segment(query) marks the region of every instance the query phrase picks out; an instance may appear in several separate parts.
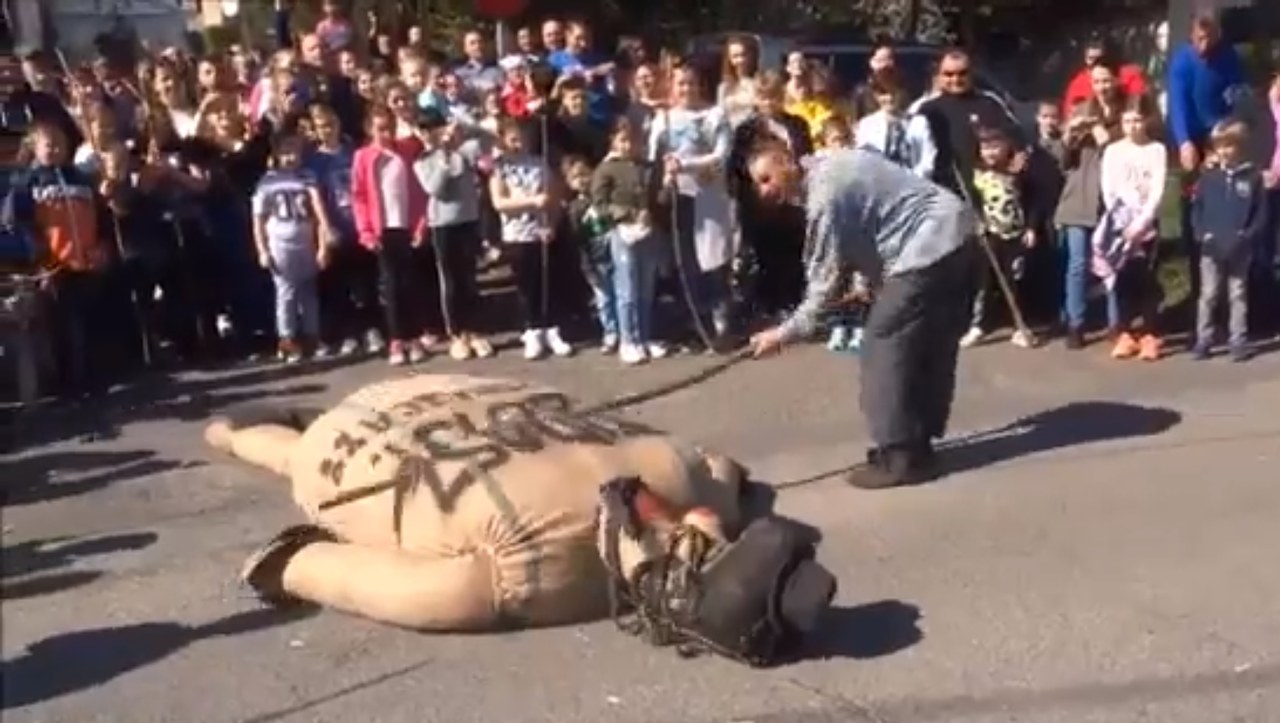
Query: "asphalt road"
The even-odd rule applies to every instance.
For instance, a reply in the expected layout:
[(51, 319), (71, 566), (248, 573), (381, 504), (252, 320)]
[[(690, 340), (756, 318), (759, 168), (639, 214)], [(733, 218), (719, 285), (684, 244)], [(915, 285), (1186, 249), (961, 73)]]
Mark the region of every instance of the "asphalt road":
[[(858, 459), (866, 440), (856, 406), (857, 363), (816, 348), (796, 349), (780, 359), (741, 365), (696, 387), (633, 410), (637, 416), (738, 456), (758, 478), (780, 486), (778, 508), (824, 529), (821, 559), (841, 577), (837, 607), (811, 659), (780, 669), (756, 672), (716, 659), (684, 660), (621, 635), (608, 623), (488, 636), (419, 635), (328, 612), (286, 616), (259, 608), (233, 580), (245, 554), (298, 516), (283, 484), (204, 449), (200, 423), (211, 413), (247, 400), (324, 400), (391, 372), (376, 362), (312, 373), (245, 369), (152, 383), (93, 409), (47, 411), (16, 423), (29, 448), (3, 461), (3, 719), (12, 723), (291, 722), (352, 721), (710, 723), (944, 723), (1144, 721), (1195, 723), (1280, 721), (1280, 525), (1274, 524), (1280, 507), (1280, 354), (1242, 366), (1177, 358), (1153, 365), (1110, 362), (1100, 348), (1080, 353), (995, 347), (972, 350), (964, 359), (954, 432), (965, 441), (951, 455), (962, 472), (926, 487), (875, 493), (850, 489), (826, 474)], [(535, 377), (591, 402), (689, 373), (708, 360), (688, 357), (625, 372), (596, 354), (530, 366), (511, 354), (465, 367), (478, 373)], [(425, 370), (458, 368), (435, 360)]]

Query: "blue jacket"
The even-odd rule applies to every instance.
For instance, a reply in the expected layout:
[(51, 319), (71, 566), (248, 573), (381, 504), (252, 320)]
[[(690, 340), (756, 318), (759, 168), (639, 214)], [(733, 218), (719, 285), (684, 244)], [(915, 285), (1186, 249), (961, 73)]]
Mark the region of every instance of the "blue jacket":
[(314, 148), (309, 152), (304, 161), (306, 168), (314, 174), (319, 184), (332, 220), (341, 236), (341, 241), (353, 243), (356, 239), (354, 215), (351, 200), (351, 172), (354, 153), (348, 144), (343, 143), (336, 152), (329, 152)]
[[(612, 119), (615, 113), (615, 99), (609, 88), (609, 80), (598, 76), (587, 83), (588, 114), (592, 120), (602, 125), (607, 125)], [(579, 72), (609, 62), (610, 58), (606, 55), (590, 50), (580, 56), (567, 50), (560, 50), (550, 54), (546, 61), (561, 76), (571, 73)]]
[(37, 258), (37, 249), (29, 231), (30, 223), (19, 223), (19, 200), (12, 188), (13, 172), (7, 169), (0, 170), (0, 267), (9, 270), (25, 270), (34, 264)]
[(1175, 145), (1179, 146), (1189, 141), (1202, 146), (1214, 124), (1229, 116), (1232, 109), (1231, 89), (1245, 83), (1243, 66), (1233, 46), (1222, 41), (1202, 58), (1191, 45), (1187, 44), (1178, 49), (1170, 61), (1167, 86), (1168, 120)]
[(1245, 163), (1230, 169), (1220, 168), (1208, 169), (1199, 177), (1192, 212), (1192, 227), (1196, 240), (1211, 257), (1223, 260), (1237, 258), (1237, 254), (1246, 253), (1266, 227), (1266, 207), (1267, 199), (1261, 173), (1253, 164)]

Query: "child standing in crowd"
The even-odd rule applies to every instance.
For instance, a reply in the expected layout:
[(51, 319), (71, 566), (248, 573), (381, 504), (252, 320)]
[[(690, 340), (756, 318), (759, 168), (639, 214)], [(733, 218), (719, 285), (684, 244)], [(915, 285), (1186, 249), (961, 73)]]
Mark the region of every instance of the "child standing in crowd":
[(74, 163), (79, 169), (91, 178), (98, 176), (101, 170), (101, 159), (98, 153), (119, 141), (117, 137), (115, 116), (106, 105), (99, 104), (85, 109), (84, 128), (85, 140), (75, 152)]
[(526, 117), (530, 111), (528, 104), (531, 94), (528, 81), (529, 62), (525, 57), (518, 55), (510, 55), (502, 59), (500, 65), (504, 72), (504, 82), (499, 92), (503, 110), (506, 115), (517, 119)]
[(387, 334), (390, 338), (388, 359), (393, 366), (425, 360), (426, 351), (416, 340), (424, 331), (423, 314), (425, 303), (421, 296), (419, 279), (413, 257), (414, 234), (425, 215), (426, 198), (412, 171), (412, 162), (421, 153), (420, 143), (396, 139), (396, 115), (386, 106), (374, 106), (367, 117), (369, 143), (357, 151), (353, 160), (351, 193), (353, 213), (360, 243), (377, 254)]
[(874, 81), (871, 86), (871, 95), (877, 105), (877, 110), (858, 120), (854, 136), (858, 147), (877, 151), (896, 163), (911, 170), (920, 177), (928, 178), (932, 175), (936, 152), (928, 122), (922, 115), (906, 113), (903, 91), (889, 76)]
[(419, 107), (413, 102), (411, 89), (402, 83), (394, 81), (388, 85), (385, 95), (386, 105), (392, 112), (396, 121), (394, 133), (396, 140), (417, 139), (417, 122)]
[(414, 171), (428, 197), (427, 216), (429, 232), (441, 297), (440, 304), (446, 331), (451, 337), (449, 352), (453, 359), (461, 361), (475, 356), (483, 358), (493, 356), (493, 349), (487, 340), (475, 332), (475, 321), (479, 297), (476, 278), (478, 253), (481, 241), (479, 224), (481, 198), (477, 165), (481, 157), (478, 140), (462, 138), (462, 131), (456, 123), (448, 122), (434, 110), (431, 121), (424, 132), (426, 151), (414, 164)]
[[(985, 258), (980, 266), (970, 328), (961, 341), (961, 346), (970, 347), (980, 342), (985, 335), (984, 324), (987, 320), (988, 304), (993, 293), (1003, 293), (993, 274), (1002, 274), (1014, 291), (1024, 272), (1026, 252), (1037, 244), (1036, 225), (1029, 216), (1032, 207), (1024, 180), (1012, 168), (1014, 152), (1011, 140), (1003, 130), (988, 128), (979, 130), (980, 167), (974, 174), (974, 185), (981, 198), (984, 242), (996, 258), (999, 268), (993, 269), (989, 260)], [(1037, 343), (1028, 330), (1020, 328), (1013, 333), (1010, 343), (1022, 348), (1031, 348)], [(1009, 304), (1018, 304), (1018, 299), (1006, 299)]]
[(855, 135), (849, 119), (843, 116), (835, 115), (824, 122), (820, 134), (820, 145), (814, 152), (814, 157), (819, 159), (841, 150), (846, 150), (854, 146)]
[(496, 161), (490, 184), (492, 203), (501, 220), (502, 240), (510, 256), (522, 305), (525, 327), (522, 337), (525, 359), (540, 359), (548, 347), (556, 356), (570, 356), (574, 349), (562, 339), (559, 329), (560, 301), (553, 292), (553, 267), (550, 263), (555, 224), (551, 215), (557, 204), (551, 175), (543, 159), (527, 152), (522, 130), (516, 121), (507, 119), (500, 128), (499, 140), (502, 154)]
[[(1034, 215), (1040, 221), (1035, 230), (1039, 239), (1057, 239), (1057, 233), (1053, 221), (1064, 184), (1064, 166), (1067, 152), (1062, 132), (1061, 115), (1055, 101), (1042, 101), (1037, 105), (1036, 134), (1031, 148), (1025, 175), (1036, 207)], [(1055, 243), (1037, 244), (1036, 249), (1029, 255), (1024, 285), (1027, 292), (1023, 309), (1027, 317), (1053, 324), (1059, 324), (1064, 290), (1061, 262)]]
[(15, 226), (30, 228), (37, 247), (43, 251), (43, 264), (52, 275), (49, 280), (54, 344), (58, 359), (62, 360), (62, 380), (65, 390), (72, 393), (92, 391), (103, 380), (99, 372), (102, 361), (95, 353), (99, 329), (99, 303), (102, 298), (102, 273), (109, 259), (108, 249), (101, 243), (93, 185), (89, 178), (72, 164), (66, 137), (59, 126), (38, 120), (27, 136), (33, 157), (31, 164), (13, 184)]
[(273, 150), (274, 168), (263, 177), (253, 195), (254, 238), (260, 265), (271, 272), (275, 289), (275, 312), (280, 356), (287, 364), (302, 362), (305, 349), (314, 349), (320, 335), (319, 302), (316, 282), (320, 270), (327, 262), (327, 244), (321, 241), (331, 237), (325, 204), (313, 176), (302, 168), (302, 156), (305, 146), (302, 138), (293, 135), (277, 138)]
[(601, 351), (610, 355), (618, 350), (618, 321), (616, 301), (612, 282), (613, 266), (609, 234), (616, 221), (593, 203), (592, 184), (593, 169), (583, 156), (565, 154), (561, 159), (561, 175), (566, 185), (567, 195), (564, 203), (566, 236), (574, 247), (581, 261), (581, 267), (591, 289), (597, 319), (601, 329)]
[[(846, 269), (841, 283), (849, 290), (838, 299), (828, 318), (830, 329), (827, 345), (829, 350), (837, 352), (857, 352), (861, 349), (863, 334), (862, 322), (865, 318), (866, 306), (869, 291), (865, 276)], [(824, 123), (822, 134), (822, 144), (807, 161), (807, 166), (811, 169), (833, 153), (852, 147), (854, 142), (851, 126), (843, 116), (833, 116)]]
[(729, 277), (733, 231), (732, 210), (724, 169), (731, 146), (731, 130), (722, 110), (702, 102), (699, 81), (693, 67), (682, 67), (672, 71), (672, 106), (657, 114), (651, 127), (648, 145), (650, 158), (663, 164), (664, 176), (672, 184), (675, 227), (672, 231), (681, 263), (682, 283), (687, 285), (700, 327), (702, 318), (709, 316), (716, 336), (723, 337), (729, 332)]
[(1215, 332), (1214, 315), (1221, 301), (1224, 285), (1229, 307), (1229, 347), (1233, 361), (1242, 362), (1248, 360), (1247, 335), (1248, 306), (1247, 285), (1254, 248), (1266, 224), (1266, 194), (1261, 171), (1244, 158), (1248, 128), (1240, 121), (1223, 121), (1212, 130), (1211, 141), (1219, 163), (1204, 172), (1199, 180), (1193, 206), (1192, 223), (1196, 241), (1201, 245), (1200, 264), (1201, 281), (1197, 312), (1197, 325), (1194, 352), (1196, 359), (1210, 358)]
[(333, 228), (329, 246), (329, 264), (321, 273), (320, 284), (322, 336), (324, 342), (318, 355), (338, 344), (338, 353), (344, 356), (356, 353), (363, 338), (366, 351), (371, 354), (381, 354), (386, 345), (378, 328), (377, 273), (377, 257), (358, 242), (351, 193), (351, 180), (354, 151), (342, 136), (340, 122), (334, 110), (326, 105), (313, 105), (310, 114), (317, 140), (307, 157), (306, 164), (320, 186)]
[(1042, 101), (1038, 104), (1036, 118), (1037, 132), (1036, 143), (1037, 147), (1061, 164), (1066, 151), (1062, 135), (1062, 118), (1061, 113), (1056, 103), (1052, 101)]
[[(1108, 316), (1116, 339), (1111, 357), (1118, 359), (1139, 358), (1145, 361), (1157, 361), (1161, 354), (1161, 344), (1155, 328), (1160, 297), (1155, 264), (1156, 221), (1166, 182), (1168, 152), (1164, 145), (1150, 137), (1151, 111), (1139, 98), (1128, 101), (1121, 115), (1122, 138), (1107, 146), (1102, 158), (1101, 185), (1104, 213), (1093, 238), (1092, 266), (1095, 275), (1102, 279), (1108, 291)], [(1143, 321), (1140, 328), (1134, 323), (1139, 317)]]
[(608, 281), (614, 306), (619, 339), (618, 356), (624, 364), (637, 364), (649, 359), (661, 359), (667, 355), (666, 346), (652, 338), (652, 317), (657, 270), (660, 258), (652, 217), (657, 181), (653, 165), (643, 161), (635, 141), (637, 131), (625, 116), (616, 122), (611, 133), (610, 151), (593, 175), (591, 183), (591, 197), (597, 211), (615, 224), (608, 238), (612, 272)]

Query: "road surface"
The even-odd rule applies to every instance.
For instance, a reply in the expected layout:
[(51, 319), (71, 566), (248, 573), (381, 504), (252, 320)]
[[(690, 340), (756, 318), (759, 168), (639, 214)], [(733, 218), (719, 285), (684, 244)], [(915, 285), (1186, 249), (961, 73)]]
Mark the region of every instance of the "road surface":
[[(779, 486), (777, 508), (824, 529), (820, 558), (841, 578), (837, 607), (810, 660), (776, 670), (752, 671), (718, 659), (684, 660), (621, 635), (608, 622), (498, 636), (415, 635), (328, 611), (288, 616), (260, 609), (234, 582), (244, 556), (284, 526), (299, 521), (284, 484), (204, 449), (199, 432), (207, 415), (247, 400), (325, 400), (392, 372), (379, 362), (303, 372), (257, 369), (186, 375), (86, 411), (49, 410), (17, 424), (30, 447), (4, 460), (3, 717), (9, 723), (224, 723), (355, 721), (469, 723), (579, 722), (662, 723), (944, 723), (1150, 721), (1185, 723), (1280, 721), (1280, 524), (1280, 354), (1241, 366), (1176, 358), (1155, 365), (1111, 362), (1100, 347), (1073, 354), (1056, 347), (1031, 352), (996, 346), (966, 352), (953, 432), (964, 441), (950, 456), (962, 471), (934, 485), (883, 492), (854, 491), (829, 473), (859, 459), (867, 439), (856, 406), (857, 363), (813, 347), (736, 368), (699, 386), (632, 410), (638, 417), (737, 456), (762, 480)], [(706, 358), (679, 358), (628, 371), (591, 351), (571, 360), (528, 364), (509, 352), (465, 369), (546, 380), (589, 402), (677, 377), (707, 363)], [(424, 370), (460, 368), (448, 360), (432, 361)]]

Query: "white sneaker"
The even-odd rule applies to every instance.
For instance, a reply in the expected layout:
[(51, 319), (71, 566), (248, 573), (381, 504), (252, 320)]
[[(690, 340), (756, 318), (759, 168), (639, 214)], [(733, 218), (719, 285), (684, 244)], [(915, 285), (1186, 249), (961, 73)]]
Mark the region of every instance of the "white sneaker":
[(659, 342), (652, 342), (644, 346), (647, 352), (647, 356), (651, 359), (662, 359), (668, 356), (669, 350), (665, 345)]
[(522, 335), (522, 340), (524, 348), (524, 358), (531, 361), (542, 358), (545, 352), (543, 341), (543, 332), (540, 330), (526, 330)]
[(961, 339), (959, 343), (961, 348), (969, 348), (974, 346), (980, 342), (984, 337), (984, 333), (979, 327), (972, 327)]
[(386, 347), (385, 340), (379, 331), (375, 329), (370, 329), (365, 336), (365, 349), (370, 354), (376, 355), (381, 353)]
[(314, 354), (314, 358), (320, 360), (327, 359), (333, 356), (333, 351), (332, 347), (326, 344), (320, 344), (315, 349)]
[(618, 350), (619, 342), (618, 334), (605, 334), (602, 339), (601, 346), (602, 353), (606, 354), (610, 354)]
[(234, 333), (235, 329), (229, 315), (224, 313), (216, 315), (215, 324), (216, 332), (220, 338), (225, 339), (230, 338)]
[(832, 351), (844, 351), (850, 342), (850, 329), (842, 325), (838, 325), (832, 328), (827, 344), (827, 348)]
[(338, 351), (338, 355), (345, 357), (351, 356), (357, 353), (360, 348), (359, 342), (353, 338), (348, 338), (342, 342)]
[(641, 346), (634, 344), (622, 344), (619, 350), (619, 358), (622, 363), (626, 365), (635, 365), (643, 363), (647, 360), (646, 350)]
[(403, 346), (394, 346), (391, 350), (388, 357), (389, 364), (392, 366), (404, 366), (408, 360)]
[(559, 357), (567, 357), (572, 355), (574, 351), (573, 347), (562, 339), (558, 328), (545, 329), (545, 340), (552, 353)]
[(1030, 333), (1024, 330), (1016, 330), (1011, 337), (1011, 343), (1015, 346), (1020, 348), (1029, 349), (1036, 346), (1036, 341)]
[(407, 355), (409, 363), (416, 364), (423, 362), (426, 358), (427, 354), (423, 346), (417, 343), (408, 343), (408, 353)]

